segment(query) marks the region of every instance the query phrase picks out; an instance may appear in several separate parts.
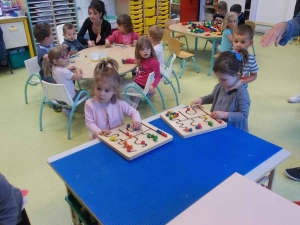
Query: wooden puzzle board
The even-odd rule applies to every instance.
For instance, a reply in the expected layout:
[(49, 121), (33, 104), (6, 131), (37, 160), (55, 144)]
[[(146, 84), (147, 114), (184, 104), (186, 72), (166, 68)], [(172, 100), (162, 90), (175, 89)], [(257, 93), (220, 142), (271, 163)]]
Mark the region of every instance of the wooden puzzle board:
[[(142, 121), (142, 125), (140, 129), (135, 131), (131, 126), (127, 127), (129, 125), (123, 125), (117, 128), (111, 130), (110, 134), (106, 136), (102, 135), (98, 135), (99, 139), (109, 146), (115, 151), (121, 155), (128, 160), (131, 160), (146, 153), (159, 147), (173, 140), (173, 136), (157, 128), (146, 122)], [(129, 151), (125, 144), (126, 142), (129, 147), (131, 144), (132, 148)], [(156, 142), (154, 140), (155, 138), (148, 136), (150, 135), (157, 136)], [(157, 130), (162, 131), (159, 133), (157, 133)], [(163, 136), (161, 132), (167, 135)], [(132, 137), (128, 136), (132, 134)], [(116, 140), (110, 140), (114, 138)]]
[[(181, 137), (186, 138), (201, 134), (219, 129), (227, 127), (227, 123), (221, 120), (212, 119), (210, 116), (210, 112), (199, 106), (193, 107), (187, 107), (177, 111), (173, 111), (172, 113), (176, 112), (176, 116), (171, 121), (170, 116), (170, 110), (164, 112), (160, 114), (160, 117), (174, 130), (178, 133)], [(202, 128), (196, 129), (196, 128), (200, 122)], [(212, 122), (212, 126), (208, 125), (210, 120)], [(192, 131), (189, 131), (190, 127)], [(188, 131), (184, 130), (188, 129)]]

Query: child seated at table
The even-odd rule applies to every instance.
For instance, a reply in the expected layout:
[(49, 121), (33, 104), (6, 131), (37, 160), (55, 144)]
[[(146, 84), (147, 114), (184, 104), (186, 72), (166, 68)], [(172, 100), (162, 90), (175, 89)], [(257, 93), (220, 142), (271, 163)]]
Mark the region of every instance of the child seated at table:
[[(241, 50), (239, 49), (244, 49), (248, 50), (248, 48), (252, 46), (253, 42), (254, 31), (253, 30), (250, 25), (242, 24), (235, 29), (233, 33), (233, 49), (237, 51)], [(258, 68), (257, 63), (255, 57), (251, 54), (249, 54), (247, 63), (244, 65), (243, 70), (243, 74), (241, 78), (241, 83), (246, 87), (248, 87), (248, 83), (254, 81), (257, 77)]]
[[(75, 91), (75, 86), (73, 81), (82, 79), (82, 70), (73, 66), (68, 66), (69, 64), (69, 54), (65, 48), (61, 46), (57, 46), (49, 50), (48, 55), (48, 61), (44, 60), (43, 62), (44, 72), (45, 70), (45, 75), (52, 73), (53, 76), (57, 84), (64, 84), (73, 101), (75, 101), (80, 91), (76, 90)], [(66, 117), (70, 116), (71, 109), (65, 109), (65, 107), (62, 111)]]
[[(130, 86), (134, 86), (135, 88), (130, 89), (130, 92), (138, 94), (139, 92), (135, 90), (138, 89), (143, 92), (147, 82), (150, 73), (154, 72), (154, 80), (149, 89), (149, 95), (152, 96), (155, 94), (155, 88), (159, 83), (161, 79), (160, 68), (160, 63), (158, 62), (156, 54), (151, 42), (147, 37), (143, 37), (138, 40), (136, 44), (135, 55), (135, 59), (128, 58), (126, 59), (121, 59), (124, 64), (130, 63), (137, 64), (138, 68), (138, 72), (133, 81), (123, 79), (121, 87), (123, 91)], [(125, 100), (127, 102), (135, 108), (137, 107), (140, 100), (140, 98), (136, 97), (132, 100), (128, 97), (126, 97)]]
[(114, 31), (107, 39), (106, 37), (105, 43), (106, 47), (111, 47), (109, 46), (113, 43), (120, 44), (135, 44), (139, 38), (139, 36), (133, 29), (133, 24), (130, 17), (126, 14), (121, 14), (123, 15), (118, 16), (117, 21), (118, 26), (117, 29), (119, 30)]
[(164, 53), (163, 47), (161, 43), (161, 41), (163, 37), (163, 29), (157, 25), (152, 25), (154, 26), (149, 27), (148, 33), (148, 37), (152, 44), (156, 54), (158, 62), (160, 63), (160, 73), (163, 74), (165, 73)]
[(62, 44), (62, 46), (66, 48), (68, 52), (72, 55), (76, 54), (79, 51), (83, 49), (84, 49), (84, 47), (79, 41), (76, 37), (77, 37), (75, 28), (73, 24), (71, 23), (65, 23), (63, 27), (63, 32), (64, 40)]
[(232, 50), (233, 44), (232, 42), (233, 40), (232, 34), (234, 29), (237, 27), (237, 17), (236, 13), (232, 12), (228, 12), (225, 17), (224, 22), (224, 28), (222, 36), (221, 44), (220, 44), (217, 49), (219, 53), (220, 52), (228, 51)]
[(102, 135), (109, 134), (110, 130), (120, 126), (124, 124), (124, 118), (123, 114), (125, 114), (132, 119), (132, 124), (135, 129), (140, 129), (141, 125), (141, 120), (139, 112), (122, 100), (120, 94), (120, 77), (117, 71), (119, 67), (118, 63), (114, 59), (109, 59), (106, 61), (102, 61), (98, 63), (94, 71), (94, 84), (92, 90), (94, 90), (94, 97), (86, 101), (85, 108), (85, 119), (86, 125), (89, 130), (89, 136), (91, 141), (99, 136), (97, 135)]
[(211, 112), (210, 116), (215, 119), (221, 119), (231, 125), (244, 131), (248, 132), (248, 119), (250, 104), (250, 100), (248, 92), (244, 85), (241, 83), (241, 79), (243, 72), (243, 66), (248, 60), (248, 53), (246, 49), (242, 49), (238, 51), (228, 51), (220, 53), (220, 54), (215, 61), (213, 68), (213, 70), (219, 81), (219, 82), (214, 88), (213, 92), (209, 95), (200, 98), (194, 101), (189, 105), (192, 107), (198, 105), (200, 106), (204, 104), (212, 104)]
[(242, 6), (239, 4), (235, 4), (231, 6), (230, 11), (231, 12), (235, 12), (237, 14), (238, 18), (238, 26), (242, 24), (245, 24), (245, 20), (244, 13), (242, 11)]
[(217, 15), (216, 13), (213, 17), (213, 20), (219, 23), (223, 23), (224, 18), (226, 13), (227, 13), (227, 3), (223, 1), (220, 1), (217, 6)]

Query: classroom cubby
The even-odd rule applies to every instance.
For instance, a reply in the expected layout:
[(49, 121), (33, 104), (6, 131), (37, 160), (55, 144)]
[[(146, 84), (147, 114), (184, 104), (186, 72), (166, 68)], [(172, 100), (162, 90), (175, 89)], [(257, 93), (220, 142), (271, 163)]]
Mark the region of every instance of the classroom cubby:
[(131, 17), (134, 27), (134, 31), (138, 33), (140, 36), (147, 35), (149, 27), (153, 25), (158, 25), (164, 28), (165, 21), (170, 18), (170, 1), (168, 0), (125, 0), (121, 1), (116, 1), (115, 10), (116, 8), (116, 15), (127, 14)]

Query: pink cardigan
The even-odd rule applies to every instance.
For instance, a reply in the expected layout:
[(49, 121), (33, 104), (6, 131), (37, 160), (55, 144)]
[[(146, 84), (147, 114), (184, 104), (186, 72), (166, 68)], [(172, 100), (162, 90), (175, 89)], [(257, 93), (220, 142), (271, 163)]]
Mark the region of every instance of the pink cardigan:
[(128, 33), (131, 34), (131, 39), (130, 43), (124, 43), (123, 40), (123, 34), (118, 30), (115, 31), (111, 34), (113, 35), (111, 35), (107, 38), (112, 45), (112, 43), (121, 44), (132, 44), (134, 40), (138, 40), (139, 39), (139, 35), (135, 32)]
[[(86, 101), (85, 108), (85, 119), (86, 125), (89, 130), (89, 134), (90, 140), (97, 138), (102, 129), (106, 129), (107, 115), (105, 109), (98, 101), (96, 97), (94, 97)], [(110, 103), (106, 108), (107, 112), (109, 116), (109, 123), (111, 130), (124, 124), (124, 113), (133, 120), (131, 121), (142, 121), (139, 112), (132, 107), (123, 100), (118, 100), (115, 104)]]

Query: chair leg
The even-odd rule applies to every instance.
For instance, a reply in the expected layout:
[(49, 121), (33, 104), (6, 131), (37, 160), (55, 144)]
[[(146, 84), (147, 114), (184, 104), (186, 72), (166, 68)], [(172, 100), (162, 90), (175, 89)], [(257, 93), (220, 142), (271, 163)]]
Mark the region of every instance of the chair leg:
[(184, 68), (185, 70), (186, 61), (184, 59), (180, 59), (183, 60), (183, 65), (180, 72), (180, 77), (178, 78), (181, 78), (183, 74)]
[(79, 81), (77, 81), (77, 84), (80, 90), (81, 90), (81, 86)]
[(27, 89), (29, 81), (29, 79), (28, 79), (25, 84), (24, 95), (25, 99), (25, 103), (28, 104), (27, 93)]
[(187, 48), (189, 51), (189, 48), (187, 38), (188, 37), (184, 36), (186, 43)]
[(166, 63), (166, 65), (167, 67), (170, 63), (170, 61), (172, 57), (172, 55), (170, 55)]
[(180, 59), (180, 65), (182, 69), (182, 59)]
[(168, 82), (171, 86), (175, 95), (176, 99), (176, 103), (178, 107), (179, 104), (178, 97), (177, 93), (173, 84), (168, 78), (163, 75), (163, 76)]
[(207, 39), (203, 50), (204, 52), (206, 50), (206, 46), (207, 46), (208, 41)]
[(13, 71), (9, 60), (7, 54), (6, 57), (7, 64), (11, 72), (12, 75), (13, 73)]
[(72, 123), (73, 115), (76, 108), (76, 107), (73, 106), (69, 117), (68, 124), (68, 140), (70, 140), (71, 127)]
[(153, 113), (155, 114), (153, 115), (156, 115), (156, 111), (152, 103), (147, 96), (145, 99), (148, 104), (149, 104), (151, 108)]
[(158, 86), (156, 87), (160, 95), (162, 102), (163, 107), (165, 110), (166, 106), (165, 108), (165, 103), (163, 95), (159, 87)]
[(25, 102), (27, 104), (28, 104), (27, 93), (27, 89), (28, 85), (35, 86), (38, 84), (30, 84), (31, 79), (35, 76), (41, 81), (41, 80), (40, 76), (39, 76), (35, 74), (31, 74), (33, 75), (30, 75), (25, 84), (24, 92)]
[(40, 131), (42, 131), (42, 115), (44, 106), (46, 99), (46, 98), (44, 95), (40, 108), (40, 114), (39, 119), (40, 127)]
[(172, 70), (172, 72), (176, 80), (178, 88), (178, 93), (181, 93), (180, 88), (180, 84), (177, 76), (174, 70)]
[(253, 52), (254, 58), (256, 55), (254, 45), (255, 44), (252, 45)]
[(191, 57), (194, 62), (194, 64), (196, 68), (196, 72), (199, 73), (199, 68), (194, 57)]

